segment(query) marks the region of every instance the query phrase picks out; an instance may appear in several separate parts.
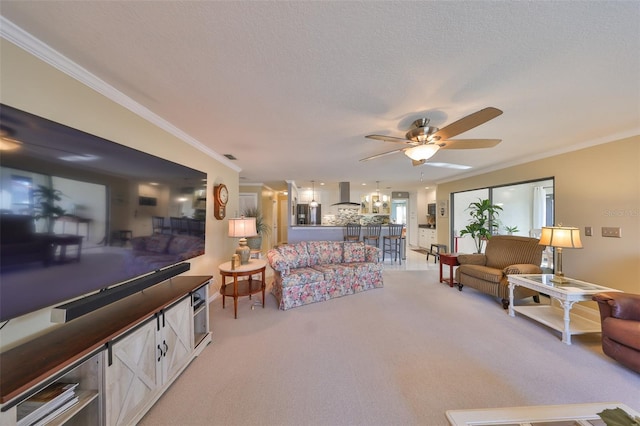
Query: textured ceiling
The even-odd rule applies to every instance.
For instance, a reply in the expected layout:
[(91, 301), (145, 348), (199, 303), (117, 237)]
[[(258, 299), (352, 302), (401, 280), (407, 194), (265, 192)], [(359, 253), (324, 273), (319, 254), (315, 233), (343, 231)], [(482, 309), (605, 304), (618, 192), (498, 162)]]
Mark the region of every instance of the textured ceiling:
[[(288, 179), (308, 186), (309, 181), (366, 183), (396, 190), (413, 189), (436, 182), (640, 133), (640, 3), (635, 1), (499, 2), (398, 2), (234, 2), (138, 1), (132, 2), (2, 1), (1, 15), (219, 154), (234, 154), (243, 184), (261, 182), (280, 190)], [(466, 171), (430, 166), (414, 167), (402, 153), (363, 163), (360, 158), (395, 149), (397, 145), (363, 138), (372, 133), (403, 136), (413, 120), (427, 115), (438, 128), (487, 106), (503, 109), (504, 115), (465, 133), (460, 138), (500, 138), (503, 143), (492, 149), (438, 152), (432, 161), (474, 166)]]

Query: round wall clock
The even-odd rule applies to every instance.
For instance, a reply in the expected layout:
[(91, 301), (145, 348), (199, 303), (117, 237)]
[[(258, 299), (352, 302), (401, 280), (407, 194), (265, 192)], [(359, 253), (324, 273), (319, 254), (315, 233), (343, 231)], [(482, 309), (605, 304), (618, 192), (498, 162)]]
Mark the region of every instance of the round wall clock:
[(226, 185), (222, 184), (214, 186), (214, 215), (216, 219), (221, 220), (225, 218), (226, 212), (226, 205), (228, 201), (229, 194)]

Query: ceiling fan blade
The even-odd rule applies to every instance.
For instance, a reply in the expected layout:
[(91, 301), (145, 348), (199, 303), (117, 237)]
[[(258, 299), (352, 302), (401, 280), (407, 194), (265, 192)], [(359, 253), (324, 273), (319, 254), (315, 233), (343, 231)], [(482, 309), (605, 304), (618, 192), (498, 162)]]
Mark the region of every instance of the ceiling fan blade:
[(378, 158), (396, 153), (405, 151), (408, 148), (401, 148), (395, 150), (386, 152), (384, 153), (378, 154), (368, 157), (362, 159), (359, 161), (367, 161), (372, 160)]
[(364, 137), (371, 139), (379, 140), (387, 142), (400, 143), (414, 145), (418, 144), (417, 143), (408, 139), (389, 136), (381, 135), (367, 135)]
[(450, 140), (440, 141), (441, 149), (471, 149), (490, 148), (497, 145), (502, 141), (499, 139), (458, 139), (456, 140)]
[(424, 160), (411, 160), (413, 166), (420, 166), (426, 163), (426, 160), (422, 159)]
[(450, 138), (472, 129), (502, 114), (502, 111), (493, 107), (488, 107), (466, 116), (446, 126), (435, 133), (433, 137), (438, 137), (442, 140), (446, 140)]

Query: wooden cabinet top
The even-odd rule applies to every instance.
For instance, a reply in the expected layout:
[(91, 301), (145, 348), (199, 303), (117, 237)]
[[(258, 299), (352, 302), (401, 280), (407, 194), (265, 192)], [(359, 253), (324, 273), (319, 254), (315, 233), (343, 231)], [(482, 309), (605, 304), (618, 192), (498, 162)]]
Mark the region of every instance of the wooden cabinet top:
[(4, 404), (99, 349), (116, 337), (149, 318), (159, 311), (173, 304), (209, 281), (212, 276), (178, 276), (69, 322), (43, 335), (0, 354), (0, 403)]

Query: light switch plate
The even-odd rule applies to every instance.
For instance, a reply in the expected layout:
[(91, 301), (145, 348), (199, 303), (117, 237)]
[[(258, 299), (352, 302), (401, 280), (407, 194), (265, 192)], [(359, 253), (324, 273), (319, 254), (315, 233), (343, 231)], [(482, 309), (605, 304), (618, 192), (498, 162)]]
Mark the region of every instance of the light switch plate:
[(619, 227), (602, 227), (602, 237), (608, 237), (621, 238), (621, 228)]
[(592, 228), (591, 226), (587, 226), (586, 228), (585, 226), (585, 236), (592, 236)]

